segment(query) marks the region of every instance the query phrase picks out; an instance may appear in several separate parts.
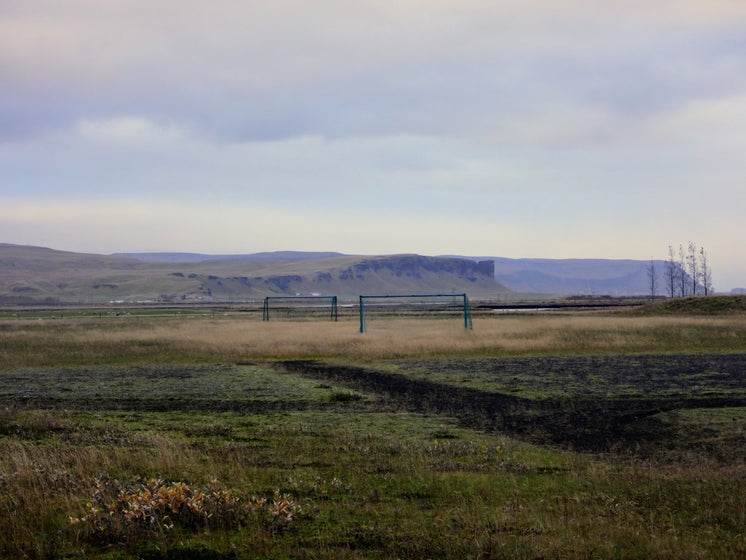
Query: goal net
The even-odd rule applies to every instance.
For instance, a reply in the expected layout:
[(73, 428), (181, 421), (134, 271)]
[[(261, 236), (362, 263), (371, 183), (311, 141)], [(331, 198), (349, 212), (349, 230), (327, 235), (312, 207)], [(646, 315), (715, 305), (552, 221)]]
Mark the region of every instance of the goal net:
[(305, 319), (328, 318), (332, 321), (338, 321), (337, 296), (269, 296), (264, 298), (263, 315), (263, 321), (269, 321), (270, 317), (275, 318), (300, 320)]
[(372, 317), (407, 317), (458, 318), (463, 320), (464, 329), (473, 330), (469, 299), (466, 293), (459, 294), (425, 294), (403, 295), (359, 295), (360, 333), (365, 332), (368, 319)]

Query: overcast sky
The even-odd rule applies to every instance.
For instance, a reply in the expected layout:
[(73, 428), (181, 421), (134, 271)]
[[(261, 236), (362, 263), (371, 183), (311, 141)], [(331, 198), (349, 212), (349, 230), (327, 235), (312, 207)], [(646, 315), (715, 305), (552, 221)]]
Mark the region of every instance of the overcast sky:
[(0, 241), (84, 252), (183, 251), (212, 253), (305, 250), (369, 254), (400, 253), (483, 255), (510, 257), (666, 259), (668, 247), (694, 241), (707, 250), (718, 291), (746, 285), (746, 8), (745, 0), (494, 0), (274, 0), (270, 1), (4, 0), (0, 1)]

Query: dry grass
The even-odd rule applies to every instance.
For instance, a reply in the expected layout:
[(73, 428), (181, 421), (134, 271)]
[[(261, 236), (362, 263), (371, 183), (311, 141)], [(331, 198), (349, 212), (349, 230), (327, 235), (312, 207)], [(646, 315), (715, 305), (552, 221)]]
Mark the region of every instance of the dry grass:
[(727, 351), (746, 351), (746, 316), (710, 317), (634, 317), (618, 315), (582, 315), (559, 314), (474, 318), (474, 331), (464, 330), (457, 319), (382, 318), (369, 321), (366, 333), (359, 333), (357, 321), (345, 319), (338, 322), (284, 321), (263, 322), (238, 316), (219, 317), (78, 319), (8, 321), (0, 325), (0, 360), (7, 367), (116, 363), (139, 363), (235, 361), (256, 359), (337, 358), (358, 361), (410, 357), (419, 357), (551, 354)]

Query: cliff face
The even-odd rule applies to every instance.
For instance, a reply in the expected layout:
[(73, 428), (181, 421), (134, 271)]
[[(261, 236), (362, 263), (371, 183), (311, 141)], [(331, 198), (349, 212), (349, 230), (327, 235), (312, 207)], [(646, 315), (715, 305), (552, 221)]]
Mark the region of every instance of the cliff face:
[(339, 293), (347, 295), (358, 294), (386, 294), (451, 293), (455, 292), (487, 297), (507, 292), (507, 289), (494, 279), (494, 265), (493, 261), (477, 262), (465, 259), (442, 257), (429, 257), (417, 255), (396, 255), (362, 259), (346, 267), (331, 273), (321, 273), (317, 277), (318, 288), (335, 286)]
[(364, 279), (368, 273), (379, 274), (389, 272), (397, 277), (420, 278), (429, 274), (450, 274), (474, 282), (481, 280), (494, 278), (494, 261), (485, 261), (477, 262), (455, 258), (439, 258), (416, 255), (403, 255), (399, 256), (381, 257), (368, 260), (364, 260), (341, 273), (340, 278), (357, 278)]

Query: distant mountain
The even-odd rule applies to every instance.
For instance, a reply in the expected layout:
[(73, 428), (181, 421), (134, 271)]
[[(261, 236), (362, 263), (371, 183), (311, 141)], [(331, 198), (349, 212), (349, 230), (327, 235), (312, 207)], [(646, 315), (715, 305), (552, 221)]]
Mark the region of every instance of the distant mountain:
[[(650, 294), (650, 281), (648, 273), (651, 261), (599, 259), (514, 259), (498, 257), (462, 257), (479, 261), (490, 260), (495, 263), (495, 279), (513, 291), (523, 293), (564, 294), (588, 294), (617, 296), (646, 295)], [(665, 262), (657, 259), (654, 263), (657, 280), (657, 292), (662, 296), (665, 292), (664, 279)]]
[(236, 254), (218, 255), (178, 252), (155, 252), (133, 253), (115, 253), (111, 256), (131, 258), (147, 262), (230, 262), (253, 261), (290, 261), (317, 260), (346, 255), (335, 252), (311, 252), (289, 251), (277, 251), (275, 252), (263, 252), (247, 254)]
[[(650, 280), (648, 274), (651, 261), (626, 260), (580, 259), (551, 260), (547, 259), (517, 259), (495, 258), (495, 278), (511, 289), (520, 292), (530, 292), (576, 294), (590, 294), (620, 296), (650, 294)], [(654, 261), (657, 278), (658, 293), (664, 294), (663, 276), (664, 272), (664, 261)]]
[(171, 261), (149, 261), (122, 256), (93, 255), (5, 244), (0, 246), (0, 302), (10, 303), (71, 302), (99, 303), (114, 302), (238, 301), (259, 300), (271, 295), (336, 295), (343, 299), (355, 299), (361, 294), (467, 293), (471, 297), (490, 298), (509, 291), (494, 279), (493, 263), (446, 257), (427, 257), (418, 255), (362, 256), (333, 256), (315, 259), (303, 258), (304, 253), (284, 253), (286, 260), (279, 260), (281, 254), (268, 254), (253, 260), (239, 260), (238, 256), (218, 257), (223, 260)]

